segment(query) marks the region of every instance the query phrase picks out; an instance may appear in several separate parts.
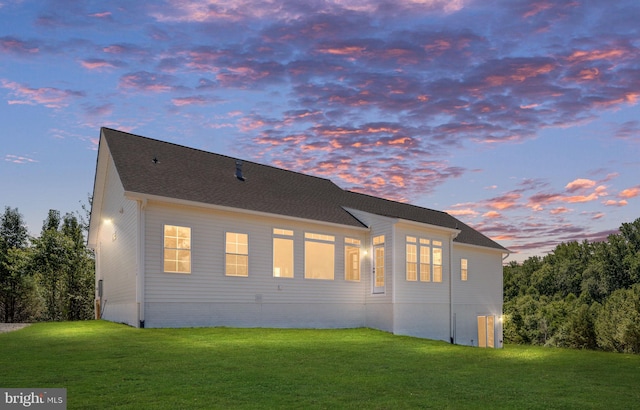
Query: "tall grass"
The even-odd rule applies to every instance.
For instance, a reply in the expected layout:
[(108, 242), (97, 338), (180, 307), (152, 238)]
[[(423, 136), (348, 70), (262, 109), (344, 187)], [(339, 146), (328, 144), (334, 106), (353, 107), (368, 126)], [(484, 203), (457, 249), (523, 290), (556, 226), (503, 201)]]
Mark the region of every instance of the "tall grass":
[(561, 408), (597, 409), (638, 408), (640, 400), (640, 356), (535, 347), (511, 346), (498, 350), (454, 346), (441, 342), (399, 336), (368, 329), (321, 330), (204, 328), (200, 329), (138, 329), (101, 321), (36, 324), (22, 330), (0, 335), (0, 387), (67, 387), (68, 408), (174, 409), (247, 408), (344, 408), (364, 409), (433, 408), (497, 408), (538, 409)]

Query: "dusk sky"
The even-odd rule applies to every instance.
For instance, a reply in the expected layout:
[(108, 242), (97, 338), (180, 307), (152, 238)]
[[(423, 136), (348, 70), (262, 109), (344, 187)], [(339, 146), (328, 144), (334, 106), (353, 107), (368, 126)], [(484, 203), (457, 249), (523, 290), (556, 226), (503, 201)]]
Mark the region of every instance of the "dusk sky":
[(548, 253), (560, 242), (604, 239), (622, 224), (640, 218), (640, 1), (636, 0), (451, 0), (201, 1), (179, 0), (154, 1), (0, 0), (0, 206), (18, 207), (34, 236), (39, 234), (48, 210), (76, 211), (92, 192), (100, 127), (104, 126), (174, 143), (328, 178), (343, 188), (449, 212), (511, 250), (510, 261)]

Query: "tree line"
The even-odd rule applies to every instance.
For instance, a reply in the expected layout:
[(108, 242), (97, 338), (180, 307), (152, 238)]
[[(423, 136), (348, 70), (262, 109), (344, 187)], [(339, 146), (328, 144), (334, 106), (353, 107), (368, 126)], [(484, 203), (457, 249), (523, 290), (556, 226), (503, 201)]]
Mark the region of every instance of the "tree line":
[(86, 247), (84, 233), (88, 228), (85, 218), (68, 213), (63, 216), (56, 210), (50, 210), (44, 221), (40, 237), (36, 238), (30, 237), (25, 223), (17, 208), (6, 207), (4, 213), (0, 217), (0, 322), (18, 322), (82, 320), (94, 318), (94, 254)]
[(504, 267), (504, 342), (635, 353), (640, 353), (640, 218), (631, 223), (622, 223), (618, 234), (610, 235), (605, 242), (572, 242), (560, 244), (549, 254), (543, 257), (530, 257), (521, 264), (513, 262)]

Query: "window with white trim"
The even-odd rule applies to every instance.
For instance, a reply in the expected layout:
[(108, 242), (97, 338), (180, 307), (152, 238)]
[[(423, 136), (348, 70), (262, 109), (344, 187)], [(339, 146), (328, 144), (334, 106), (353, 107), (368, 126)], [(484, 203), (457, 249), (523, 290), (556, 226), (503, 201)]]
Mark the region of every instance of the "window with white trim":
[(242, 233), (226, 232), (226, 267), (225, 274), (228, 276), (235, 276), (248, 277), (248, 235)]
[(312, 233), (305, 233), (305, 279), (317, 279), (334, 280), (335, 251), (335, 237), (331, 235), (327, 235)]
[(293, 232), (292, 230), (278, 229), (273, 229), (273, 276), (275, 277), (294, 278), (294, 249)]
[(164, 262), (164, 272), (171, 273), (191, 273), (191, 228), (171, 225), (164, 225), (164, 250), (163, 254)]
[(345, 280), (350, 281), (360, 281), (360, 249), (361, 241), (358, 239), (349, 238), (345, 238)]
[(412, 236), (406, 236), (406, 281), (417, 281), (417, 268), (418, 264), (417, 243), (417, 238)]
[(461, 258), (461, 280), (463, 281), (467, 281), (468, 275), (468, 260), (463, 258), (462, 260)]
[(431, 253), (430, 240), (420, 238), (420, 282), (431, 282)]
[(433, 241), (432, 257), (433, 269), (433, 282), (442, 282), (442, 242), (438, 241)]

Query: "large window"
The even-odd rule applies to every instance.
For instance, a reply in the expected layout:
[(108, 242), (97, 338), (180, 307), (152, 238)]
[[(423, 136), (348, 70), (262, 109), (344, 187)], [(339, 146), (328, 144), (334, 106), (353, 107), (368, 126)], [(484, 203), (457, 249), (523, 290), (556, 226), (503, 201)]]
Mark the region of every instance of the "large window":
[(417, 243), (417, 237), (407, 236), (406, 239), (406, 281), (417, 281)]
[(442, 242), (438, 241), (433, 241), (433, 261), (432, 259), (433, 267), (433, 282), (442, 282)]
[(461, 280), (463, 281), (467, 281), (468, 273), (468, 260), (466, 259), (461, 259)]
[(361, 241), (357, 239), (345, 238), (345, 280), (350, 281), (360, 281), (360, 247)]
[(321, 279), (334, 280), (335, 247), (335, 237), (330, 235), (317, 234), (313, 233), (305, 233), (305, 278), (310, 279)]
[(248, 276), (248, 234), (226, 232), (226, 276)]
[(191, 273), (191, 228), (171, 225), (164, 225), (164, 272), (177, 273)]
[(274, 236), (273, 241), (273, 277), (279, 277), (294, 278), (294, 242), (291, 238), (293, 235), (293, 230), (275, 229), (273, 231)]
[(431, 255), (430, 240), (420, 238), (420, 281), (425, 282), (431, 282)]

